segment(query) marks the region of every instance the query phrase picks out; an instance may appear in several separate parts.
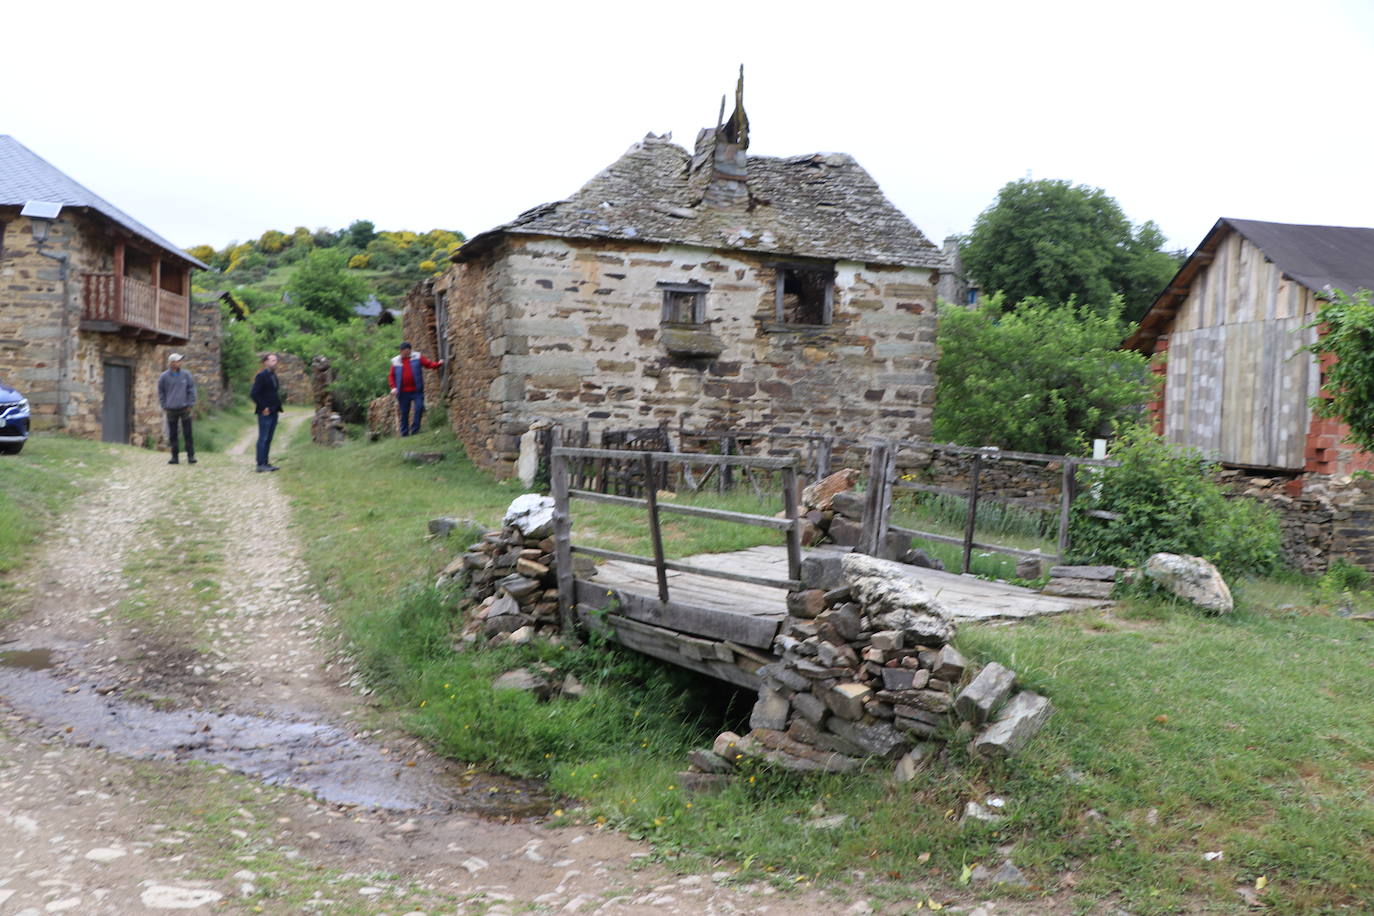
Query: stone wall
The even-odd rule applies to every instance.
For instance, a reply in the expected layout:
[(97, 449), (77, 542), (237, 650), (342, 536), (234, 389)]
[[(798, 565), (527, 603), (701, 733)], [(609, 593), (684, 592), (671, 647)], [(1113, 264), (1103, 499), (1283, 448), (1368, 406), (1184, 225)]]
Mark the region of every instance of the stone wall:
[(1234, 496), (1255, 499), (1272, 508), (1281, 520), (1284, 559), (1305, 574), (1322, 574), (1334, 559), (1341, 557), (1374, 572), (1374, 481), (1317, 474), (1305, 474), (1298, 477), (1248, 475), (1236, 469), (1222, 472), (1222, 479)]
[[(278, 352), (278, 361), (276, 372), (282, 395), (283, 403), (289, 405), (313, 405), (312, 373), (306, 360), (293, 354)], [(385, 367), (381, 367), (380, 372), (385, 373)]]
[[(856, 430), (901, 438), (927, 438), (933, 401), (935, 349), (934, 270), (838, 262), (831, 325), (787, 326), (774, 322), (774, 259), (743, 252), (620, 242), (592, 243), (517, 235), (477, 261), (455, 266), (434, 285), (448, 294), (455, 367), (452, 424), (479, 463), (509, 475), (518, 452), (518, 438), (537, 417), (575, 426), (589, 420), (594, 437), (601, 429), (683, 422), (688, 426), (846, 434)], [(704, 324), (664, 325), (662, 282), (706, 285)]]
[(162, 438), (163, 416), (156, 398), (156, 381), (172, 348), (111, 334), (80, 331), (79, 324), (83, 308), (83, 276), (88, 273), (107, 273), (113, 271), (113, 254), (103, 224), (78, 211), (67, 210), (54, 223), (45, 250), (67, 255), (66, 282), (60, 262), (39, 254), (31, 235), (30, 220), (18, 216), (18, 207), (0, 209), (0, 376), (31, 400), (34, 429), (60, 429), (83, 437), (100, 438), (105, 362), (115, 362), (132, 367), (133, 444), (153, 444)]
[(224, 383), (222, 360), (222, 340), (220, 303), (218, 297), (205, 301), (193, 297), (191, 304), (191, 333), (189, 342), (181, 348), (165, 347), (165, 353), (180, 352), (186, 356), (185, 370), (190, 371), (196, 380), (199, 412), (226, 406), (230, 394)]

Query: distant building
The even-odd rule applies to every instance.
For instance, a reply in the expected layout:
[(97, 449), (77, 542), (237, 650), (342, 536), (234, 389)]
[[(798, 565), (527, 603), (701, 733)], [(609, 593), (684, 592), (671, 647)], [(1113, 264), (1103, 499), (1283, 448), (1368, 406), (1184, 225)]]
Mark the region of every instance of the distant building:
[(741, 83), (731, 117), (701, 132), (692, 151), (650, 133), (567, 200), (542, 205), (471, 239), (453, 256), (454, 265), (433, 283), (431, 308), (407, 307), (406, 335), (423, 340), (417, 321), (433, 319), (453, 364), (447, 386), (452, 424), (476, 462), (508, 474), (517, 458), (519, 436), (538, 418), (597, 430), (682, 422), (690, 427), (922, 437), (929, 435), (934, 388), (936, 289), (946, 257), (883, 193), (851, 156), (833, 153), (780, 158), (751, 156)]
[[(191, 270), (207, 267), (48, 163), (12, 137), (0, 135), (0, 377), (29, 396), (35, 429), (56, 429), (113, 442), (153, 443), (161, 438), (162, 414), (157, 402), (156, 381), (171, 351), (186, 348), (193, 338), (218, 335), (218, 304), (207, 303), (215, 318), (192, 321)], [(221, 367), (200, 365), (191, 359), (185, 367), (199, 378), (218, 377)]]
[(1156, 410), (1164, 434), (1172, 441), (1198, 448), (1221, 463), (1241, 467), (1338, 475), (1374, 466), (1370, 457), (1341, 442), (1347, 430), (1336, 421), (1314, 419), (1307, 400), (1320, 392), (1323, 378), (1315, 357), (1301, 350), (1317, 339), (1310, 325), (1328, 289), (1374, 289), (1374, 229), (1289, 224), (1225, 218), (1219, 220), (1145, 315), (1125, 346), (1149, 354), (1164, 354), (1164, 395)]

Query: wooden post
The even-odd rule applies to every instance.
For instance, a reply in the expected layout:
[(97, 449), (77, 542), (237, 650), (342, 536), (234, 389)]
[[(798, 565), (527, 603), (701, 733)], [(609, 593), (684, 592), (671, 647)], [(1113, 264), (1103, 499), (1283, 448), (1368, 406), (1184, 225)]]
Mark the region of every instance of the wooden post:
[[(722, 466), (717, 470), (718, 492), (724, 493), (730, 490), (733, 484), (733, 468), (727, 464)], [(721, 455), (729, 456), (735, 453), (736, 439), (732, 436), (727, 435), (721, 439)]]
[(882, 477), (882, 498), (879, 504), (879, 512), (875, 525), (874, 537), (875, 555), (883, 556), (887, 544), (896, 473), (896, 458), (897, 446), (889, 441), (887, 445)]
[(882, 442), (872, 446), (870, 452), (867, 495), (861, 527), (862, 531), (856, 551), (876, 556), (878, 552), (878, 543), (877, 530), (880, 524), (886, 498), (885, 489), (885, 480), (888, 461), (888, 443)]
[(653, 485), (656, 473), (652, 453), (646, 452), (643, 456), (643, 478), (646, 483), (644, 490), (644, 497), (647, 505), (658, 589), (659, 600), (666, 604), (669, 598), (661, 527), (656, 495), (656, 489)]
[(1077, 466), (1073, 461), (1065, 459), (1062, 471), (1060, 511), (1058, 541), (1058, 562), (1064, 565), (1069, 549), (1069, 529), (1072, 504), (1076, 496), (1077, 490)]
[(963, 546), (962, 563), (961, 573), (969, 573), (974, 538), (978, 497), (978, 487), (982, 458), (982, 454), (975, 454), (970, 472), (970, 483), (967, 500), (968, 504)]
[(798, 477), (795, 467), (790, 466), (782, 469), (784, 508), (787, 519), (792, 523), (786, 533), (786, 543), (788, 559), (788, 578), (800, 581), (801, 553), (801, 540), (798, 516), (798, 495), (797, 491)]
[(817, 448), (816, 455), (816, 483), (830, 476), (833, 451), (833, 437), (826, 436), (819, 439), (816, 443)]
[(576, 600), (574, 575), (572, 565), (571, 525), (567, 457), (555, 453), (551, 459), (550, 471), (552, 495), (555, 501), (554, 518), (555, 556), (560, 622), (563, 634), (568, 637), (576, 631)]
[(153, 297), (153, 319), (156, 331), (165, 333), (169, 330), (167, 321), (164, 314), (163, 292), (161, 288), (161, 258), (155, 255), (152, 259), (151, 270)]
[(114, 282), (114, 302), (116, 311), (111, 319), (117, 322), (123, 322), (125, 314), (124, 280), (126, 257), (126, 247), (124, 241), (120, 240), (114, 246), (113, 264)]

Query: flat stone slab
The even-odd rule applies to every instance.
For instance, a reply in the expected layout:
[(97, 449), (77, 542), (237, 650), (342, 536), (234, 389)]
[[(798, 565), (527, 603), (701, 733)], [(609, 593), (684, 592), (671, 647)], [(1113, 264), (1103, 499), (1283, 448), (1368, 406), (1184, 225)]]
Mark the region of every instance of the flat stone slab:
[(1088, 579), (1103, 581), (1114, 581), (1121, 570), (1114, 566), (1077, 566), (1060, 565), (1051, 567), (1049, 574), (1051, 578), (1065, 578)]

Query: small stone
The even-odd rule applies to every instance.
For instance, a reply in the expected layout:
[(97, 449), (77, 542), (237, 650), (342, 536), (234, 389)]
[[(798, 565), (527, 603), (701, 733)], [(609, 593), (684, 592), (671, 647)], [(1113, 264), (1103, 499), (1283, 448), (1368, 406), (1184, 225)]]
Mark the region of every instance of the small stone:
[(718, 756), (733, 763), (739, 759), (741, 752), (739, 748), (740, 736), (735, 733), (727, 731), (717, 736), (713, 743), (712, 752)]
[(960, 717), (966, 721), (977, 723), (985, 721), (995, 708), (1006, 699), (1015, 685), (1015, 673), (996, 662), (991, 662), (981, 670), (978, 674), (958, 696), (954, 705)]
[(822, 724), (829, 714), (829, 710), (823, 700), (808, 692), (802, 692), (793, 695), (790, 700), (793, 710), (804, 719), (818, 726)]
[(703, 749), (696, 749), (689, 752), (688, 757), (691, 764), (706, 773), (729, 774), (734, 772), (734, 766), (732, 762), (713, 752)]
[(994, 824), (1004, 820), (1003, 816), (987, 809), (977, 802), (969, 801), (965, 806), (961, 822), (977, 821), (985, 823)]
[(972, 751), (986, 757), (1006, 758), (1020, 752), (1041, 728), (1052, 712), (1052, 705), (1048, 699), (1030, 691), (1025, 691), (1016, 695), (997, 716), (996, 720), (985, 729), (973, 742)]
[(781, 731), (785, 729), (790, 708), (790, 703), (786, 697), (766, 687), (759, 689), (758, 699), (753, 708), (750, 719), (750, 728), (763, 728)]
[(825, 610), (825, 593), (819, 589), (807, 589), (788, 593), (786, 600), (787, 611), (791, 615), (809, 619), (817, 617)]
[(822, 699), (836, 715), (851, 720), (857, 720), (863, 717), (863, 702), (873, 693), (870, 688), (861, 684), (848, 682), (838, 684), (822, 695)]

